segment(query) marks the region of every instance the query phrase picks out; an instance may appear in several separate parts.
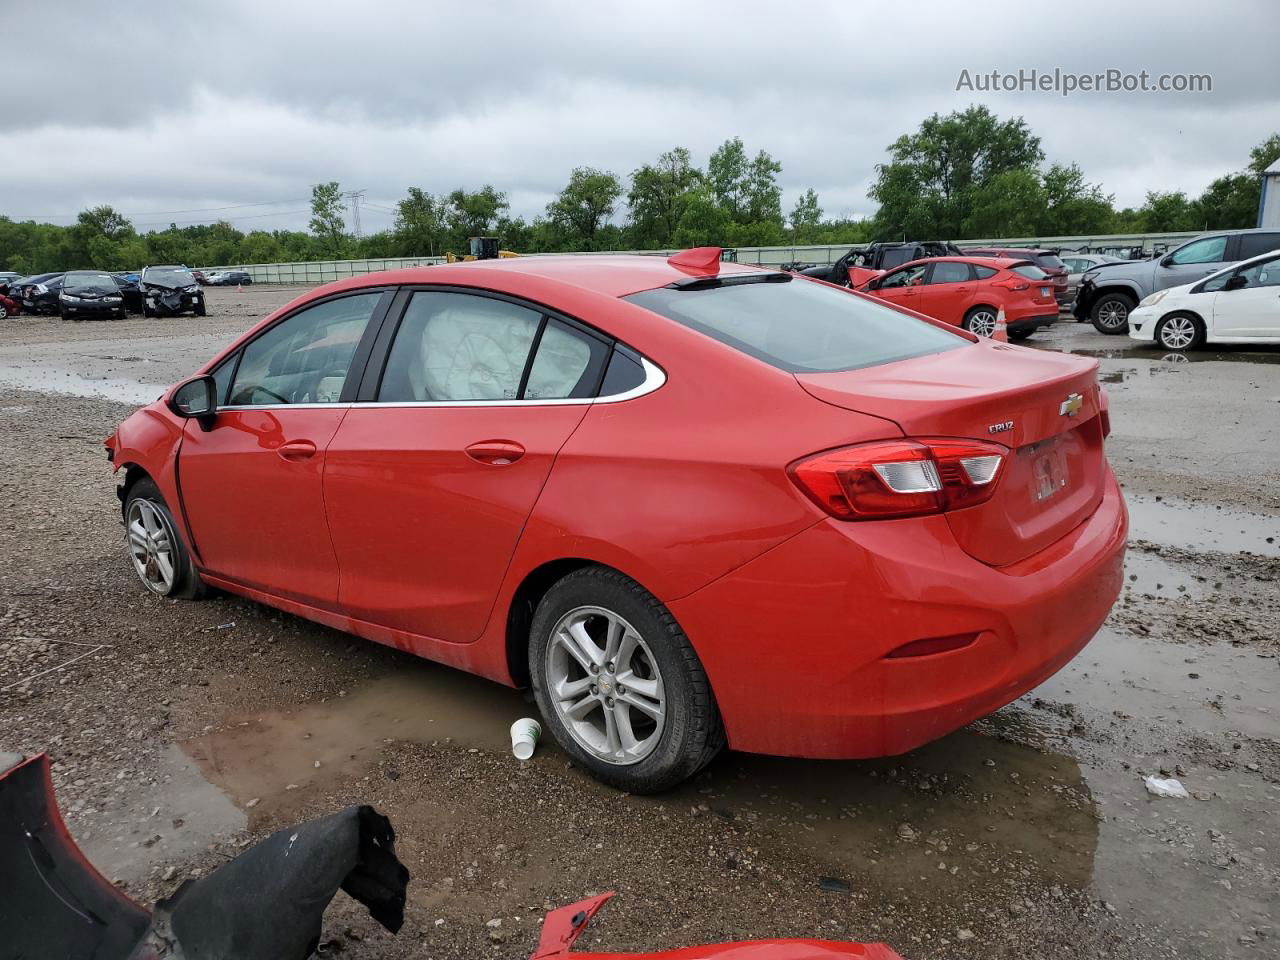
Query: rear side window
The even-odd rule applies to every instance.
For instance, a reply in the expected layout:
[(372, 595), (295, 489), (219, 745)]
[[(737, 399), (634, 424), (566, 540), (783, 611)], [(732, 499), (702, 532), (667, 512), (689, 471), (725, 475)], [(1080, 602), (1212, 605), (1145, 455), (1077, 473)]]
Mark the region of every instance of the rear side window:
[(1245, 260), (1261, 254), (1280, 249), (1280, 233), (1253, 233), (1251, 234), (1242, 234), (1240, 238), (1240, 249), (1238, 259)]
[(583, 333), (556, 319), (548, 318), (538, 343), (522, 399), (580, 399), (594, 396), (600, 380), (601, 371), (609, 352), (609, 344)]
[(973, 267), (977, 279), (988, 279), (994, 276), (998, 271), (988, 267), (975, 265)]
[(1012, 267), (1011, 271), (1025, 278), (1037, 281), (1047, 279), (1047, 274), (1038, 267), (1030, 264), (1026, 264)]
[(609, 362), (600, 390), (600, 396), (607, 397), (626, 393), (641, 386), (646, 381), (646, 373), (638, 357), (620, 346), (615, 348)]
[(732, 283), (709, 287), (661, 288), (628, 296), (624, 299), (692, 329), (780, 369), (796, 373), (850, 370), (968, 346), (965, 338), (860, 296), (801, 279), (786, 281)]

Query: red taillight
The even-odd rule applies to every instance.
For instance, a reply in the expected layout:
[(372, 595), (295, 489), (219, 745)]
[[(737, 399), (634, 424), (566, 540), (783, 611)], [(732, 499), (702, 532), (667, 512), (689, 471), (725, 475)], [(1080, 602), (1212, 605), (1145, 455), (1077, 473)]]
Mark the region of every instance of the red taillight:
[(977, 440), (947, 439), (908, 440), (904, 439), (861, 444), (828, 451), (793, 463), (788, 471), (794, 482), (821, 508), (838, 519), (855, 520), (918, 516), (977, 505), (992, 497), (1008, 447)]
[(999, 286), (1012, 291), (1018, 292), (1027, 290), (1031, 287), (1029, 283), (1015, 276), (1011, 276), (1003, 279), (996, 280), (992, 282), (992, 286)]

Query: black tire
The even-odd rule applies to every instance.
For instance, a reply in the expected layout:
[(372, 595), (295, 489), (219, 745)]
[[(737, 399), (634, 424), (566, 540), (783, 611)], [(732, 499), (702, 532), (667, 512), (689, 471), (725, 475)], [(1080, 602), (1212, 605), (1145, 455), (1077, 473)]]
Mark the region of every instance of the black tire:
[[(724, 731), (714, 696), (700, 660), (678, 623), (662, 603), (637, 582), (614, 570), (593, 565), (571, 573), (550, 588), (537, 607), (530, 629), (529, 656), (532, 689), (546, 726), (572, 760), (598, 780), (622, 790), (640, 794), (661, 792), (687, 780), (703, 768), (725, 745)], [(581, 607), (603, 608), (627, 621), (644, 640), (660, 673), (665, 702), (663, 727), (652, 750), (639, 761), (626, 764), (611, 763), (586, 750), (574, 737), (548, 694), (548, 655), (553, 642), (552, 630), (565, 615)]]
[(202, 297), (195, 308), (195, 316), (206, 316), (206, 306)]
[[(1178, 352), (1183, 352), (1197, 349), (1204, 343), (1206, 336), (1206, 328), (1201, 318), (1193, 313), (1186, 312), (1170, 313), (1158, 322), (1154, 332), (1155, 343), (1163, 349)], [(1188, 325), (1191, 333), (1188, 339)]]
[(1008, 331), (1008, 338), (1010, 342), (1022, 342), (1028, 340), (1035, 332), (1037, 328), (1023, 329)]
[[(202, 599), (207, 594), (207, 588), (198, 573), (172, 514), (155, 484), (149, 477), (143, 477), (132, 484), (126, 495), (123, 507), (126, 524), (126, 547), (128, 551), (128, 526), (131, 509), (135, 501), (144, 500), (160, 515), (172, 545), (171, 554), (175, 574), (171, 587), (165, 590), (158, 589), (144, 579), (135, 564), (135, 571), (147, 589), (161, 596), (192, 600)], [(134, 562), (130, 551), (130, 563)]]
[(1096, 329), (1106, 335), (1120, 335), (1128, 332), (1128, 315), (1136, 306), (1136, 300), (1129, 294), (1117, 291), (1107, 291), (1098, 296), (1090, 309), (1090, 319)]
[(8, 316), (8, 312), (6, 307), (0, 302), (0, 320), (6, 319)]

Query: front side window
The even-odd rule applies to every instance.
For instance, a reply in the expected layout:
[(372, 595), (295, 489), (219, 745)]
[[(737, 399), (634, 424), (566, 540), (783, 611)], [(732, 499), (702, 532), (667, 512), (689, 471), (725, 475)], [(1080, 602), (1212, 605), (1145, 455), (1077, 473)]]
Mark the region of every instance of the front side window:
[(889, 289), (909, 286), (920, 281), (928, 267), (928, 264), (920, 264), (885, 275), (883, 279), (878, 285), (878, 289)]
[(1280, 286), (1280, 258), (1258, 262), (1237, 272), (1246, 279), (1246, 288)]
[(813, 373), (855, 369), (968, 346), (963, 337), (863, 296), (798, 278), (782, 281), (728, 283), (707, 287), (661, 288), (631, 295), (625, 299), (771, 365), (793, 373)]
[(1171, 255), (1171, 263), (1179, 265), (1221, 262), (1225, 260), (1226, 236), (1218, 236), (1195, 240), (1180, 248)]
[(378, 397), (383, 402), (438, 402), (518, 399), (527, 361), (542, 319), (540, 312), (502, 300), (453, 292), (423, 291), (413, 293), (390, 350)]
[(969, 266), (963, 263), (947, 262), (936, 262), (929, 281), (930, 285), (967, 282), (970, 278)]
[(327, 301), (299, 311), (268, 329), (245, 347), (227, 401), (228, 406), (264, 405), (338, 402), (357, 346), (381, 297), (382, 292), (371, 292)]

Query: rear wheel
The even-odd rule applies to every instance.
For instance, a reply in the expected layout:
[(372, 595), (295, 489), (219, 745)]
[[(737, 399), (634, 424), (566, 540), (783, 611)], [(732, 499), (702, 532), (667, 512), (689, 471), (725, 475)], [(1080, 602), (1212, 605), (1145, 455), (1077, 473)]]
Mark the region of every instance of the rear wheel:
[(538, 605), (530, 630), (529, 657), (532, 688), (542, 716), (559, 744), (574, 761), (604, 783), (635, 793), (653, 793), (672, 787), (698, 772), (724, 746), (723, 730), (707, 677), (693, 648), (669, 611), (639, 584), (619, 572), (600, 567), (588, 567), (568, 575), (553, 586)]
[(201, 297), (195, 309), (195, 314), (198, 316), (206, 316), (206, 308), (204, 299)]
[(127, 549), (136, 574), (147, 589), (159, 596), (198, 599), (204, 595), (205, 588), (177, 531), (175, 521), (158, 489), (150, 478), (143, 478), (132, 484), (127, 494), (124, 509)]
[(1099, 332), (1109, 335), (1118, 335), (1128, 332), (1128, 316), (1136, 305), (1136, 301), (1128, 294), (1117, 292), (1108, 292), (1099, 296), (1093, 305), (1090, 312), (1092, 323)]
[(7, 309), (3, 303), (0, 303), (0, 320), (8, 318), (8, 313)]
[(1181, 352), (1196, 349), (1205, 341), (1205, 328), (1203, 322), (1197, 317), (1191, 314), (1174, 314), (1162, 319), (1155, 330), (1155, 339), (1164, 349)]
[(997, 318), (997, 311), (989, 306), (979, 306), (971, 309), (965, 316), (962, 325), (964, 329), (979, 336), (990, 337), (995, 333)]

